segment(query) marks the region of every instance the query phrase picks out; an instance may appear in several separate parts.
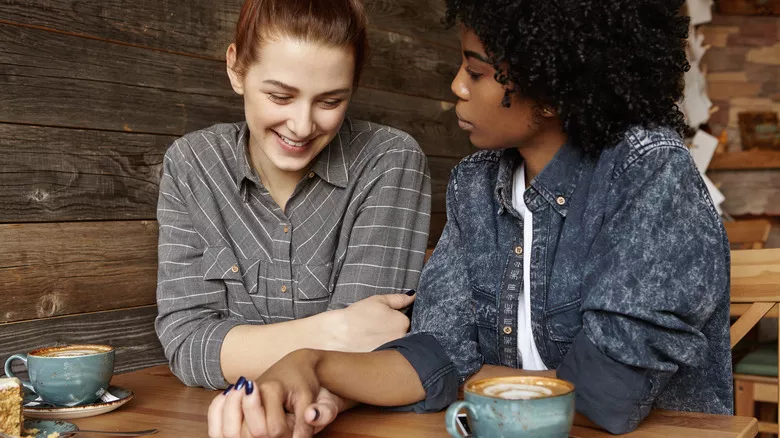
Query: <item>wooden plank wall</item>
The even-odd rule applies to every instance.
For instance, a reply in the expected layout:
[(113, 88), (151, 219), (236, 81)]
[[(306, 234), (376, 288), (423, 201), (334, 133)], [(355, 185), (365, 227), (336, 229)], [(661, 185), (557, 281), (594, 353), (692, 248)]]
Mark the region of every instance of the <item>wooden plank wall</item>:
[[(155, 219), (158, 181), (164, 152), (177, 136), (217, 123), (243, 120), (242, 100), (231, 91), (225, 71), (224, 54), (243, 0), (156, 0), (83, 2), (76, 0), (9, 0), (0, 7), (0, 253), (1, 306), (0, 311), (0, 358), (41, 345), (90, 341), (118, 346), (117, 372), (166, 362), (154, 332), (157, 225)], [(442, 27), (443, 3), (439, 0), (366, 0), (370, 13), (372, 54), (350, 111), (353, 116), (395, 126), (413, 134), (429, 156), (434, 189), (431, 245), (436, 243), (444, 223), (444, 194), (450, 169), (473, 149), (457, 127), (449, 85), (460, 61), (456, 31)]]

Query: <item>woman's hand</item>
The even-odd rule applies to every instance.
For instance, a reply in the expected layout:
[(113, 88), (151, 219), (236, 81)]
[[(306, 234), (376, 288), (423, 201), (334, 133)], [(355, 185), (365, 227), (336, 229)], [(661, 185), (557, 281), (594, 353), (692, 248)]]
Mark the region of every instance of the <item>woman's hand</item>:
[(256, 383), (240, 379), (234, 388), (230, 387), (211, 402), (208, 415), (209, 433), (210, 438), (272, 438), (283, 437), (304, 438), (311, 437), (333, 421), (340, 411), (347, 409), (350, 405), (340, 398), (321, 387), (315, 373), (317, 354), (310, 350), (300, 350), (287, 356), (266, 372)]
[(415, 297), (404, 294), (390, 294), (386, 295), (375, 295), (357, 302), (344, 309), (337, 310), (332, 312), (333, 316), (337, 318), (332, 335), (334, 339), (332, 350), (348, 352), (369, 352), (386, 343), (404, 336), (408, 332), (410, 324), (409, 318), (401, 311), (413, 304)]

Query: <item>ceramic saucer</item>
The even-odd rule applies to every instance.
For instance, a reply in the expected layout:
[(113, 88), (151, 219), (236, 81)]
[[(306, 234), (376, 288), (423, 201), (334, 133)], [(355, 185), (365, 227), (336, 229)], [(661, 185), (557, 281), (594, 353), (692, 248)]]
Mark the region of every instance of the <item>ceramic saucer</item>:
[(64, 421), (32, 420), (25, 420), (24, 425), (24, 432), (30, 436), (34, 436), (37, 438), (45, 438), (55, 432), (59, 433), (61, 435), (78, 431), (78, 427), (72, 423)]
[(134, 395), (132, 391), (116, 386), (110, 386), (107, 392), (101, 399), (96, 402), (89, 404), (70, 407), (58, 406), (46, 403), (40, 403), (36, 404), (36, 395), (31, 392), (25, 391), (24, 398), (24, 417), (49, 420), (76, 419), (98, 415), (112, 411), (123, 405), (132, 399)]

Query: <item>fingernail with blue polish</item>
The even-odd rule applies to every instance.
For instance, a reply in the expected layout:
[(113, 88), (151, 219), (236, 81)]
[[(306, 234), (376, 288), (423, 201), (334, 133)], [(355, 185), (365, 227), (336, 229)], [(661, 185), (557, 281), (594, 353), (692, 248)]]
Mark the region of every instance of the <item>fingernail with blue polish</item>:
[(238, 391), (242, 389), (246, 383), (246, 381), (245, 377), (241, 376), (236, 383), (235, 389)]
[(247, 396), (252, 394), (254, 389), (254, 384), (252, 380), (246, 382), (245, 390)]
[(416, 293), (417, 292), (413, 289), (408, 291), (407, 290), (406, 295), (411, 296), (415, 295)]
[(235, 386), (231, 384), (224, 390), (223, 395), (227, 395), (233, 388)]

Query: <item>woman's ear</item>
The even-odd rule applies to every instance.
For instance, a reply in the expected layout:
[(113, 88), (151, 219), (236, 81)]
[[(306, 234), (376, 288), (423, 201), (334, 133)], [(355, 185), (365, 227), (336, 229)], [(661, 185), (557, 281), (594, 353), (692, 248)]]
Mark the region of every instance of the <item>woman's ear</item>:
[(242, 95), (244, 94), (243, 81), (243, 76), (238, 73), (234, 69), (236, 65), (237, 49), (235, 43), (231, 43), (227, 50), (226, 54), (227, 68), (227, 72), (233, 89), (237, 94)]

